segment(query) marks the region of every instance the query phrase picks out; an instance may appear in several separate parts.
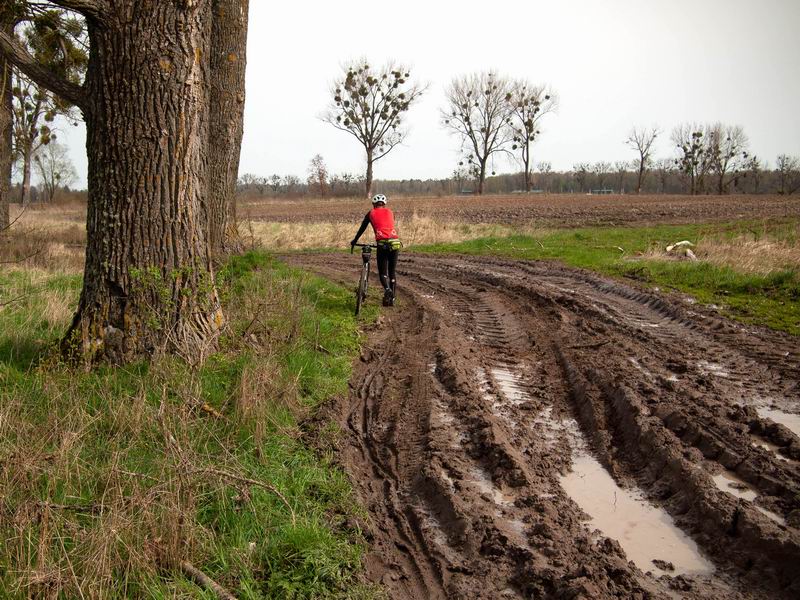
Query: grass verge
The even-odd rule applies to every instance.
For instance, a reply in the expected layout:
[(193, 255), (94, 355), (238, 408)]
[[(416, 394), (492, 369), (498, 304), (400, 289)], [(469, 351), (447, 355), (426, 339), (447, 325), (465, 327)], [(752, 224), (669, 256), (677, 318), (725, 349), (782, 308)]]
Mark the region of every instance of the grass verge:
[[(120, 368), (103, 367), (88, 373), (60, 364), (49, 349), (65, 330), (80, 287), (80, 277), (22, 271), (0, 272), (0, 283), (7, 297), (22, 297), (0, 309), (0, 537), (0, 589), (2, 597), (149, 598), (213, 598), (186, 577), (184, 565), (189, 562), (241, 598), (366, 598), (374, 593), (356, 582), (361, 552), (360, 533), (350, 525), (357, 515), (346, 478), (327, 457), (306, 446), (299, 424), (323, 402), (347, 391), (351, 360), (360, 344), (349, 291), (285, 266), (262, 254), (252, 253), (232, 260), (219, 275), (230, 326), (217, 353), (196, 371), (170, 357)], [(337, 435), (332, 425), (326, 434)]]
[[(439, 244), (417, 247), (416, 251), (493, 255), (519, 259), (561, 261), (571, 266), (589, 269), (606, 275), (626, 277), (653, 286), (691, 294), (701, 303), (718, 305), (725, 314), (747, 323), (764, 325), (800, 336), (800, 223), (796, 220), (746, 221), (724, 224), (672, 225), (630, 228), (589, 228), (543, 232), (541, 236), (520, 235), (490, 237), (451, 244)], [(663, 250), (667, 245), (682, 240), (693, 241), (699, 262), (670, 259)]]

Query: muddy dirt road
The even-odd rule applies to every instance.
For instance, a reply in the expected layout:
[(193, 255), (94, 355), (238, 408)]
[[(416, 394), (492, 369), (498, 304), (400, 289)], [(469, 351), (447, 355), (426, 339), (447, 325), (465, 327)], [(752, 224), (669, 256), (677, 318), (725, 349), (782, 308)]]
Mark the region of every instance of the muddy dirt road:
[[(346, 432), (339, 456), (370, 516), (371, 550), (366, 560), (369, 577), (384, 584), (392, 599), (451, 598), (799, 598), (800, 586), (800, 346), (795, 338), (731, 323), (678, 298), (667, 298), (576, 270), (545, 264), (482, 258), (405, 255), (401, 258), (399, 302), (372, 331), (352, 379), (350, 396), (333, 410)], [(351, 286), (355, 279), (359, 258), (346, 255), (295, 255), (286, 260)]]

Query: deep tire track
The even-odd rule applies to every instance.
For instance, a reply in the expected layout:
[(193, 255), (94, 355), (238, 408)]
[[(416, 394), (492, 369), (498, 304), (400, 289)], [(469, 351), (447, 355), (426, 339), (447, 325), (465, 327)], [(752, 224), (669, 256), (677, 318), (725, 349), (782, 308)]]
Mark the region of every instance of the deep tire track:
[[(800, 439), (785, 427), (759, 416), (757, 409), (766, 403), (793, 413), (800, 412), (797, 390), (800, 361), (797, 338), (733, 323), (681, 301), (576, 270), (550, 264), (467, 257), (432, 257), (405, 253), (399, 266), (400, 302), (397, 309), (385, 312), (353, 374), (351, 397), (339, 407), (349, 435), (340, 456), (372, 520), (373, 549), (366, 560), (370, 579), (383, 582), (392, 598), (615, 597), (661, 597), (674, 592), (686, 597), (790, 598), (800, 592)], [(619, 484), (639, 488), (654, 503), (665, 508), (718, 567), (712, 577), (650, 577), (630, 563), (617, 543), (589, 531), (580, 510), (561, 488), (558, 477), (569, 470), (574, 437), (546, 423), (575, 418), (593, 453)], [(352, 287), (358, 263), (343, 255), (302, 255), (289, 260)], [(750, 502), (718, 489), (712, 478), (724, 472), (737, 476), (759, 495)]]

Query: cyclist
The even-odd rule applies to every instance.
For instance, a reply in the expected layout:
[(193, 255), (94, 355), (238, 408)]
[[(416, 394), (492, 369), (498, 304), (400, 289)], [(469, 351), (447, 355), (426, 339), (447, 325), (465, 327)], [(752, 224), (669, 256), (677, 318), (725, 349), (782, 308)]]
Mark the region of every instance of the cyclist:
[(396, 230), (392, 211), (386, 206), (387, 202), (386, 196), (382, 194), (376, 194), (372, 199), (373, 208), (366, 214), (358, 231), (351, 243), (352, 248), (371, 223), (375, 236), (377, 248), (377, 262), (379, 278), (384, 290), (383, 306), (394, 306), (396, 282), (396, 267), (399, 251), (402, 245)]

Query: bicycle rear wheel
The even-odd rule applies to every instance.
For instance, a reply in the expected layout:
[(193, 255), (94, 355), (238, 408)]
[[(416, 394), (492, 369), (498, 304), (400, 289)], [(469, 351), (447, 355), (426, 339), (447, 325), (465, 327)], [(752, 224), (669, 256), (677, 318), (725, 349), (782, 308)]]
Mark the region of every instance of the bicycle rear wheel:
[(369, 270), (369, 266), (366, 262), (362, 269), (358, 288), (356, 291), (356, 296), (355, 315), (359, 314), (362, 305), (366, 297), (368, 285)]

